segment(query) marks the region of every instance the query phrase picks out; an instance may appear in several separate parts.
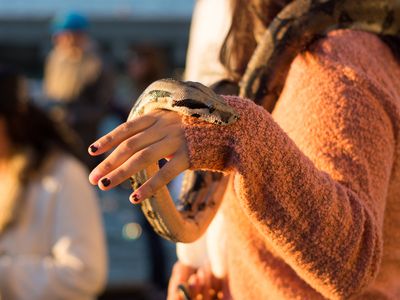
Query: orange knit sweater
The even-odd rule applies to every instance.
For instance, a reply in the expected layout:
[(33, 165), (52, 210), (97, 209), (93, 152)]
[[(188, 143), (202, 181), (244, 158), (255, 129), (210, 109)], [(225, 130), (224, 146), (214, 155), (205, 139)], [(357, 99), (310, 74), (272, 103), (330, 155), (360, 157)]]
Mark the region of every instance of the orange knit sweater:
[(237, 110), (242, 118), (231, 126), (216, 126), (188, 117), (184, 119), (192, 169), (205, 169), (230, 173), (230, 183), (225, 194), (222, 210), (226, 217), (227, 253), (229, 285), (233, 298), (238, 300), (255, 299), (346, 299), (353, 297), (360, 299), (400, 299), (400, 158), (399, 154), (400, 94), (400, 66), (387, 46), (377, 37), (368, 33), (343, 30), (333, 32), (295, 59), (289, 72), (283, 92), (272, 114), (248, 100), (235, 97), (225, 97), (226, 101)]

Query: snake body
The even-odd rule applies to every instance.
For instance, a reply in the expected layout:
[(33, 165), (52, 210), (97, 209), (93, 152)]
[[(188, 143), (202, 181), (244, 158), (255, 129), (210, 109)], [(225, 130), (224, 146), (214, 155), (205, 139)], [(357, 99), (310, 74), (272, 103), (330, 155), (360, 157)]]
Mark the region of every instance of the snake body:
[[(236, 112), (224, 102), (223, 98), (217, 95), (210, 89), (199, 83), (191, 82), (182, 82), (171, 79), (162, 79), (151, 84), (142, 94), (131, 111), (128, 120), (155, 109), (164, 109), (173, 111), (222, 126), (231, 124), (238, 119)], [(202, 235), (216, 213), (220, 202), (212, 200), (206, 195), (202, 195), (203, 201), (194, 201), (191, 197), (193, 193), (181, 198), (177, 209), (166, 187), (162, 187), (152, 198), (143, 201), (141, 205), (142, 210), (156, 233), (170, 240), (178, 242), (192, 242)], [(132, 176), (132, 185), (135, 190), (158, 170), (158, 166), (154, 165)], [(191, 190), (201, 194), (200, 186), (209, 186), (209, 182), (202, 182), (210, 177), (186, 177), (186, 184), (190, 183)], [(221, 177), (214, 173), (211, 177)], [(207, 193), (213, 193), (212, 189)]]
[[(272, 111), (281, 91), (291, 63), (295, 57), (316, 39), (335, 29), (344, 28), (367, 31), (381, 35), (400, 36), (400, 0), (366, 0), (362, 1), (348, 0), (297, 0), (292, 2), (281, 11), (265, 31), (263, 38), (257, 47), (240, 82), (240, 96), (248, 98), (262, 104), (268, 111)], [(222, 198), (217, 195), (221, 175), (217, 173), (194, 171), (188, 171), (185, 177), (182, 193), (177, 207), (165, 186), (152, 197), (143, 201), (141, 207), (146, 217), (156, 232), (163, 237), (176, 242), (193, 242), (204, 233), (217, 211)], [(238, 119), (236, 112), (224, 102), (224, 99), (217, 95), (210, 89), (198, 83), (164, 79), (151, 84), (142, 94), (131, 111), (128, 120), (154, 109), (165, 109), (188, 115), (219, 126), (228, 126)], [(153, 165), (132, 176), (132, 185), (135, 190), (158, 170), (158, 165)]]

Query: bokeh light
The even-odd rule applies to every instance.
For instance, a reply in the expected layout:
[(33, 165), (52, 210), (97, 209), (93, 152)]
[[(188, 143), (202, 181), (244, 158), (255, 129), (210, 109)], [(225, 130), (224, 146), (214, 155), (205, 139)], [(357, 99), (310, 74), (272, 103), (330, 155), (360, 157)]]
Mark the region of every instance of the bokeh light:
[(127, 223), (123, 226), (122, 231), (122, 236), (127, 240), (135, 240), (137, 239), (141, 236), (142, 232), (142, 228), (140, 224), (133, 222), (129, 223)]

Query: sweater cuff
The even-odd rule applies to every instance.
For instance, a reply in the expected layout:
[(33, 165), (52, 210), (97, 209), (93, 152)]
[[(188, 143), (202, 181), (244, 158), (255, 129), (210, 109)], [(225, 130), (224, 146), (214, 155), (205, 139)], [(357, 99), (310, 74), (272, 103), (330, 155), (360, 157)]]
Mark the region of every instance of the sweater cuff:
[(228, 104), (239, 113), (239, 120), (229, 125), (218, 125), (206, 122), (190, 116), (182, 116), (183, 123), (183, 127), (188, 148), (189, 155), (190, 169), (195, 170), (206, 170), (226, 172), (231, 171), (233, 167), (232, 162), (234, 154), (235, 138), (236, 132), (240, 131), (244, 102), (249, 101), (235, 96), (222, 96)]

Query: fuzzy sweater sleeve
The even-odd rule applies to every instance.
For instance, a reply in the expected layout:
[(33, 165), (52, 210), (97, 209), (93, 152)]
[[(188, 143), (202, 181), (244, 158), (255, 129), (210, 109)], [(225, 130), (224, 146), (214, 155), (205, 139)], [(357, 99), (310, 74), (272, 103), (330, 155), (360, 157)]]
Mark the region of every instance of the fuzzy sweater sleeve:
[(397, 68), (389, 50), (373, 35), (348, 31), (337, 31), (321, 42), (312, 50), (298, 56), (292, 65), (284, 91), (272, 115), (250, 101), (236, 97), (225, 97), (226, 101), (240, 113), (240, 120), (234, 124), (226, 127), (207, 124), (196, 119), (185, 117), (185, 132), (189, 150), (192, 169), (205, 169), (234, 174), (234, 188), (243, 211), (265, 238), (304, 281), (327, 298), (334, 299), (346, 298), (360, 291), (371, 282), (378, 271), (382, 250), (382, 225), (385, 202), (393, 160), (395, 143), (393, 121), (389, 103), (393, 103), (393, 93), (389, 93), (391, 78), (384, 72)]

